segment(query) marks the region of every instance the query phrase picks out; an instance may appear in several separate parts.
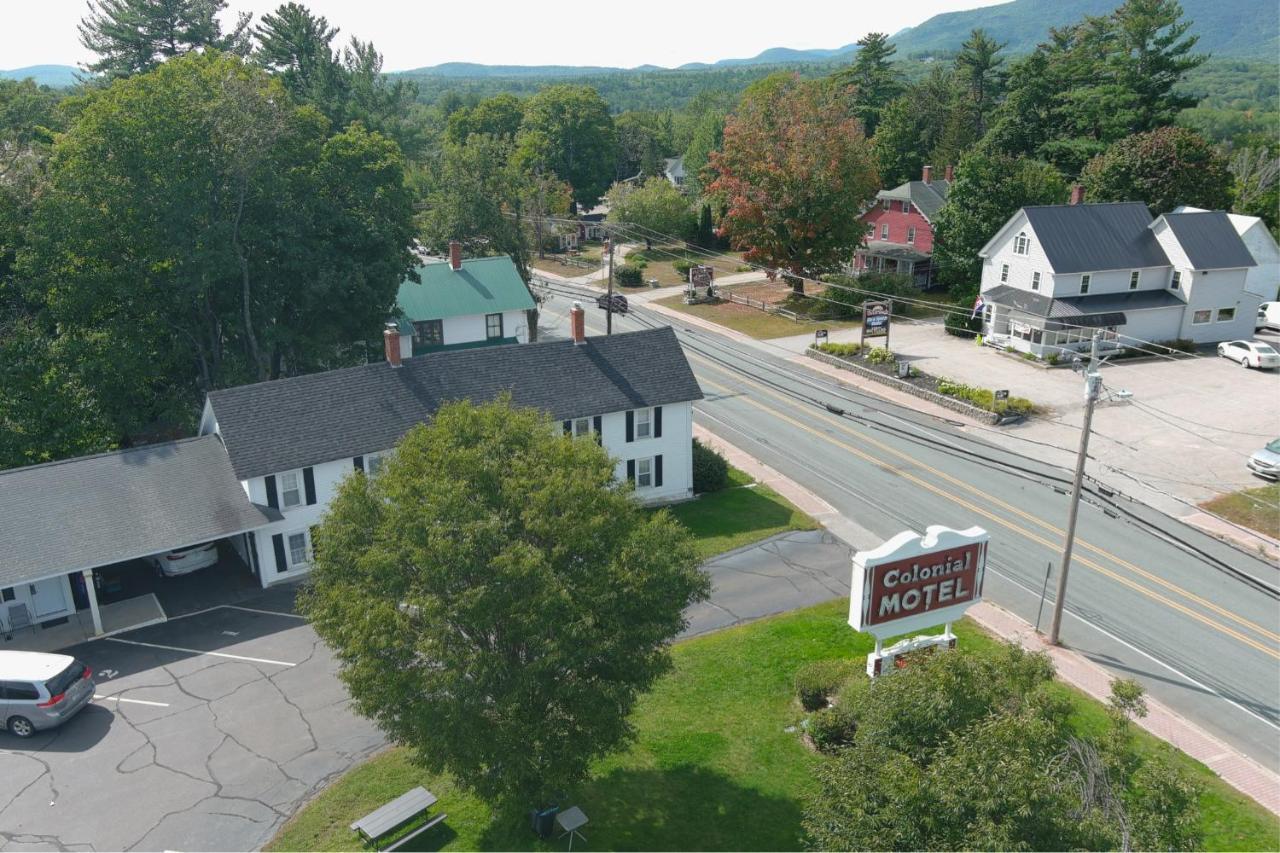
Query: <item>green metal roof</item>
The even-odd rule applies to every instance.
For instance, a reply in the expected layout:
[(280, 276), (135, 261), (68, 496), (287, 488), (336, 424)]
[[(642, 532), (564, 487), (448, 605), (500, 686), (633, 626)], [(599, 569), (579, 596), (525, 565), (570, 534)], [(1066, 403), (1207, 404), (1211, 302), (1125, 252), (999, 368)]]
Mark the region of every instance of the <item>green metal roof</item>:
[(463, 260), (461, 270), (454, 271), (448, 262), (426, 264), (416, 269), (422, 282), (402, 281), (398, 292), (397, 304), (408, 322), (508, 311), (533, 309), (536, 305), (510, 258), (505, 255)]

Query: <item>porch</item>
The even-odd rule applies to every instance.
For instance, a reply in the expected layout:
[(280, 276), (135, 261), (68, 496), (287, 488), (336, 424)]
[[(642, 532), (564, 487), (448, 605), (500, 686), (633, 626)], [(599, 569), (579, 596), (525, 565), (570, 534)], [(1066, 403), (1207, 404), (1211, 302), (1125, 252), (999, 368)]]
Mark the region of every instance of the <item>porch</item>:
[(934, 272), (931, 255), (908, 244), (899, 244), (886, 241), (870, 240), (856, 252), (851, 271), (856, 275), (871, 272), (891, 273), (905, 275), (911, 277), (915, 285), (921, 289), (927, 289), (934, 284)]

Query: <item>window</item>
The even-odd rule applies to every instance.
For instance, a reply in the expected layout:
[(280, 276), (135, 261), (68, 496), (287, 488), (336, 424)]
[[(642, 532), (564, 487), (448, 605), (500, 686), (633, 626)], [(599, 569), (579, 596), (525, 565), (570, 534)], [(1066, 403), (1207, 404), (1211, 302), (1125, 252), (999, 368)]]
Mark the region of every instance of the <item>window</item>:
[(296, 532), (287, 535), (287, 546), (290, 568), (300, 567), (310, 563), (311, 557), (310, 539), (307, 531)]
[(591, 418), (580, 418), (573, 421), (572, 426), (572, 434), (576, 437), (585, 436), (591, 433)]
[(302, 504), (302, 497), (299, 474), (295, 472), (289, 472), (280, 475), (282, 508), (290, 508)]
[(383, 465), (384, 460), (381, 455), (366, 455), (365, 460), (365, 469), (368, 476), (371, 476), (377, 473)]
[(443, 320), (438, 319), (434, 320), (418, 321), (413, 322), (413, 345), (415, 349), (438, 346), (443, 345)]
[(14, 588), (11, 587), (0, 590), (0, 601), (9, 602), (15, 600), (15, 593)]
[(886, 198), (882, 200), (882, 207), (884, 211), (891, 211), (892, 200)]
[(1000, 283), (1007, 283), (1009, 276), (1009, 264), (1002, 264), (1001, 268), (1000, 279)]
[(1217, 310), (1217, 322), (1228, 322), (1234, 320), (1236, 310), (1233, 306), (1229, 308), (1221, 308)]
[(1194, 325), (1206, 324), (1211, 321), (1212, 311), (1208, 310), (1200, 310), (1194, 312), (1192, 321)]
[(34, 701), (40, 698), (39, 693), (35, 686), (29, 683), (21, 682), (5, 682), (0, 684), (0, 699), (4, 699), (16, 701)]
[(1014, 248), (1014, 254), (1019, 255), (1025, 255), (1029, 254), (1029, 239), (1025, 232), (1020, 232), (1015, 239)]
[(909, 213), (911, 205), (909, 201), (904, 200), (900, 202), (901, 211), (904, 213)]
[(1087, 294), (1089, 291), (1091, 280), (1091, 274), (1082, 274), (1080, 282), (1080, 294)]
[(907, 232), (907, 244), (914, 244), (916, 235), (916, 230), (914, 226), (909, 226)]
[(881, 225), (880, 234), (880, 239), (885, 240), (889, 239), (889, 226), (887, 223)]
[(486, 330), (486, 338), (490, 340), (503, 338), (503, 321), (501, 313), (494, 314), (487, 314), (485, 318)]
[(1138, 289), (1140, 278), (1140, 271), (1134, 269), (1131, 273), (1129, 283), (1129, 289), (1134, 290)]
[(647, 438), (651, 436), (652, 429), (651, 422), (651, 410), (647, 408), (635, 411), (634, 426), (636, 439)]
[(652, 459), (646, 458), (636, 460), (636, 484), (637, 488), (644, 488), (653, 486), (652, 463)]
[(1180, 283), (1181, 275), (1180, 271), (1175, 270), (1172, 274), (1170, 285), (1170, 289), (1176, 290), (1180, 288)]
[(1031, 283), (1031, 289), (1034, 291), (1039, 291), (1041, 280), (1041, 273), (1037, 271), (1033, 273)]

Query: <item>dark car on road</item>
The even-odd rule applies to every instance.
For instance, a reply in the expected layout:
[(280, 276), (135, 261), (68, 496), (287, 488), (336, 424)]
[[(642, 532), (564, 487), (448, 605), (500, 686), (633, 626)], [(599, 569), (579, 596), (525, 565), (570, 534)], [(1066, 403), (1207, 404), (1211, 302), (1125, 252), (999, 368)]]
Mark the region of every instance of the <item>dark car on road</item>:
[(626, 296), (621, 294), (613, 294), (612, 297), (607, 293), (600, 295), (596, 301), (599, 308), (603, 310), (609, 310), (610, 300), (612, 298), (612, 312), (624, 314), (628, 312), (628, 301)]

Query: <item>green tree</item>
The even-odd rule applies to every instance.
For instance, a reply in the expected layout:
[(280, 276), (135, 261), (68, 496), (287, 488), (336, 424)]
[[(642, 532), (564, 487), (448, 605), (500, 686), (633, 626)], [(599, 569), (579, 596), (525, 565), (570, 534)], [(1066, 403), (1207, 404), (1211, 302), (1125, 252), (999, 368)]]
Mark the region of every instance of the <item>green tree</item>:
[(727, 113), (716, 110), (712, 110), (705, 113), (695, 126), (689, 144), (684, 150), (685, 189), (694, 198), (701, 196), (710, 159), (711, 152), (718, 150), (722, 142), (726, 117)]
[(1167, 127), (1121, 139), (1087, 164), (1081, 176), (1087, 200), (1095, 202), (1120, 201), (1144, 201), (1157, 216), (1183, 204), (1212, 209), (1230, 208), (1233, 181), (1226, 159), (1199, 135), (1185, 128)]
[(514, 95), (503, 93), (480, 101), (473, 107), (462, 107), (448, 116), (446, 134), (447, 141), (462, 145), (472, 134), (485, 134), (496, 137), (513, 139), (519, 130), (524, 114), (524, 103)]
[(1261, 145), (1256, 147), (1243, 147), (1233, 153), (1229, 163), (1234, 182), (1234, 193), (1233, 212), (1262, 218), (1275, 234), (1280, 215), (1280, 158), (1266, 147)]
[(614, 121), (617, 139), (617, 163), (615, 171), (615, 180), (624, 180), (641, 175), (647, 178), (664, 175), (665, 159), (674, 153), (671, 140), (672, 124), (670, 112), (628, 111), (617, 116)]
[[(621, 183), (615, 183), (606, 196), (610, 208), (607, 218), (610, 222), (635, 225), (652, 232), (672, 236), (683, 241), (692, 236), (697, 225), (688, 198), (664, 177), (651, 177), (639, 186)], [(648, 244), (658, 237), (650, 238), (645, 231), (630, 236), (644, 238)]]
[(1066, 182), (1053, 166), (1031, 160), (979, 149), (961, 158), (947, 201), (934, 219), (934, 262), (938, 265), (939, 278), (958, 294), (976, 293), (980, 277), (982, 260), (976, 254), (1017, 210), (1028, 205), (1064, 203), (1068, 193)]
[(1005, 45), (997, 42), (981, 28), (972, 30), (969, 38), (965, 41), (955, 61), (956, 70), (964, 89), (964, 111), (969, 113), (975, 138), (979, 138), (986, 133), (989, 114), (1002, 93), (1004, 82), (1001, 66), (1005, 60), (999, 54)]
[(888, 34), (872, 32), (857, 41), (858, 49), (851, 64), (834, 75), (834, 80), (838, 86), (852, 87), (851, 99), (853, 112), (860, 121), (866, 136), (873, 136), (876, 131), (882, 110), (902, 92), (901, 78), (891, 62), (897, 47), (888, 42)]
[(1187, 34), (1193, 22), (1183, 19), (1183, 11), (1177, 0), (1128, 0), (1114, 12), (1113, 21), (1117, 43), (1115, 56), (1119, 66), (1118, 78), (1135, 96), (1133, 130), (1148, 130), (1172, 124), (1182, 109), (1195, 106), (1198, 98), (1178, 89), (1186, 74), (1201, 65), (1209, 57), (1191, 53), (1199, 37)]
[(90, 0), (88, 14), (78, 26), (82, 46), (98, 55), (99, 59), (86, 65), (87, 70), (114, 78), (147, 71), (167, 59), (208, 47), (244, 55), (249, 49), (248, 33), (251, 15), (242, 13), (231, 33), (223, 33), (218, 17), (226, 8), (226, 0)]
[(539, 805), (582, 782), (592, 761), (623, 746), (634, 736), (629, 716), (640, 696), (671, 666), (670, 642), (685, 626), (684, 608), (707, 597), (709, 586), (687, 532), (666, 512), (649, 513), (634, 500), (630, 486), (615, 479), (613, 462), (596, 442), (562, 435), (546, 416), (500, 400), (484, 404), (456, 403), (442, 407), (428, 425), (413, 428), (374, 478), (353, 474), (342, 483), (315, 538), (315, 566), (299, 607), (341, 661), (340, 674), (359, 712), (371, 718), (395, 741), (412, 747), (420, 764), (432, 772), (446, 772), (485, 799)]
[[(830, 272), (850, 258), (866, 233), (858, 215), (880, 187), (871, 151), (858, 123), (841, 107), (841, 96), (824, 84), (788, 77), (768, 78), (747, 91), (736, 113), (727, 120), (721, 150), (711, 155), (711, 167), (717, 176), (708, 190), (727, 207), (719, 228), (735, 247), (746, 250), (746, 260), (808, 276)], [(796, 278), (792, 286), (803, 293), (803, 282)]]
[(254, 58), (267, 69), (280, 76), (285, 86), (297, 103), (311, 103), (327, 115), (333, 115), (342, 99), (342, 83), (337, 54), (331, 44), (338, 32), (324, 17), (315, 15), (299, 3), (290, 2), (282, 5), (274, 13), (266, 13), (254, 29), (257, 45)]
[(924, 125), (924, 116), (910, 96), (897, 98), (888, 104), (882, 113), (872, 145), (878, 171), (885, 186), (892, 187), (919, 177), (929, 152), (924, 148), (926, 129)]
[(557, 85), (542, 89), (526, 102), (523, 121), (517, 139), (519, 157), (524, 167), (535, 172), (550, 171), (572, 187), (574, 201), (580, 206), (593, 207), (608, 188), (615, 170), (616, 134), (607, 103), (589, 86)]

